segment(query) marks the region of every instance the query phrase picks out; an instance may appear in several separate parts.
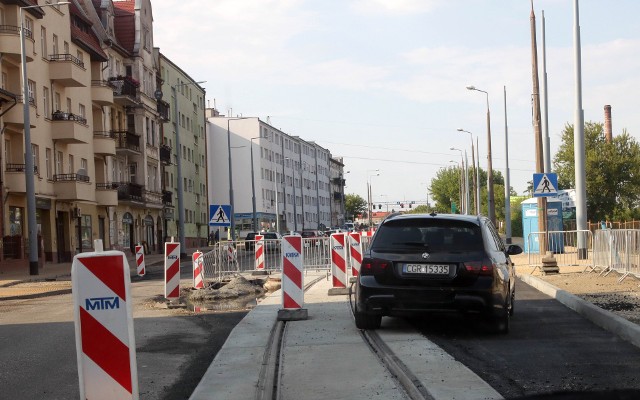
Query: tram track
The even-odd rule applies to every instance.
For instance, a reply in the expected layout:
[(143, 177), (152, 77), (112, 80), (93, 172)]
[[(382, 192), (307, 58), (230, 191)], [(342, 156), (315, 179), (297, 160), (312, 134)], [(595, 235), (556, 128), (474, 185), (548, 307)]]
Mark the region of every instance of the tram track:
[[(434, 399), (416, 376), (389, 347), (375, 330), (361, 330), (359, 333), (362, 341), (394, 379), (406, 398), (413, 400), (430, 400)], [(284, 363), (283, 357), (287, 330), (287, 321), (276, 321), (270, 333), (267, 347), (264, 354), (256, 392), (256, 400), (279, 400), (281, 396), (281, 379)], [(320, 276), (303, 287), (305, 292), (325, 277)], [(349, 293), (349, 305), (353, 315), (353, 304), (351, 300), (351, 287)]]
[[(271, 329), (266, 350), (264, 354), (261, 368), (258, 380), (256, 395), (256, 400), (275, 400), (280, 398), (280, 389), (282, 357), (284, 345), (284, 339), (286, 335), (287, 322), (277, 320)], [(304, 286), (304, 292), (308, 291), (314, 285), (324, 279), (328, 279), (324, 276), (319, 276)]]

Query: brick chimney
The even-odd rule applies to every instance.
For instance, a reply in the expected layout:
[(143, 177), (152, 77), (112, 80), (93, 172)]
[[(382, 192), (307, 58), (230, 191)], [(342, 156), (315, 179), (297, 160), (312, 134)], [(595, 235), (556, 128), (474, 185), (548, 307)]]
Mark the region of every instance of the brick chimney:
[(611, 143), (612, 141), (612, 127), (611, 110), (611, 106), (609, 105), (605, 105), (604, 108), (605, 119), (604, 128), (605, 139), (607, 143)]

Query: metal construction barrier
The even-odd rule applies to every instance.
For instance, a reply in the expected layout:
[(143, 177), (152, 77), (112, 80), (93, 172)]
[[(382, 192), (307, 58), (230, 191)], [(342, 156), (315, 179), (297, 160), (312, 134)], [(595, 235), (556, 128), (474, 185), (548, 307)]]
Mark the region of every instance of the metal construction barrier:
[(583, 266), (586, 268), (594, 268), (593, 239), (592, 231), (584, 230), (567, 231), (531, 232), (526, 239), (529, 251), (528, 256), (528, 264), (537, 268), (542, 268), (542, 258), (546, 256), (546, 252), (540, 254), (540, 247), (542, 243), (546, 243), (546, 250), (553, 252), (558, 266)]
[[(204, 275), (206, 281), (221, 281), (239, 273), (256, 270), (256, 240), (240, 240), (238, 241), (222, 241), (216, 244), (212, 250), (203, 255)], [(324, 237), (316, 238), (303, 238), (304, 271), (319, 270), (330, 270), (330, 253), (329, 238)], [(281, 239), (262, 239), (263, 247), (263, 260), (264, 270), (272, 272), (282, 271)]]
[(629, 275), (633, 275), (640, 278), (640, 230), (634, 229), (605, 229), (596, 231), (594, 245), (594, 264), (591, 270), (594, 271), (600, 270), (605, 275), (614, 270), (622, 275), (619, 280), (620, 282)]

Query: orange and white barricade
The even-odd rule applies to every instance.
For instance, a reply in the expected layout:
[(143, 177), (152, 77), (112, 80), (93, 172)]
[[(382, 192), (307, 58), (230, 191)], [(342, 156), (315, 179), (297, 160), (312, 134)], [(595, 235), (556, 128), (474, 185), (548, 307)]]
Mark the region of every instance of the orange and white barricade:
[(144, 249), (142, 245), (136, 245), (135, 248), (136, 259), (137, 269), (137, 275), (141, 277), (145, 275), (146, 271), (145, 270)]
[(255, 270), (264, 270), (265, 266), (264, 259), (264, 235), (255, 235), (255, 242), (254, 246), (255, 254)]
[(359, 271), (362, 263), (362, 252), (361, 237), (360, 233), (354, 232), (348, 234), (349, 236), (350, 259), (351, 271), (351, 275), (354, 277), (358, 276)]
[(335, 233), (331, 235), (330, 243), (331, 247), (331, 260), (332, 282), (333, 288), (346, 288), (347, 281), (346, 270), (346, 244), (345, 233)]
[(75, 256), (72, 265), (72, 280), (74, 308), (76, 347), (80, 392), (80, 399), (138, 399), (139, 395), (133, 323), (129, 265), (123, 251), (102, 251), (102, 241), (96, 241), (96, 252), (81, 253)]
[(303, 266), (302, 237), (295, 235), (288, 235), (283, 237), (282, 242), (282, 263), (283, 267), (282, 280), (282, 304), (284, 309), (302, 309), (304, 301), (303, 280)]
[(192, 256), (193, 266), (193, 287), (196, 289), (204, 289), (204, 282), (203, 273), (204, 275), (203, 266), (203, 254), (200, 250), (195, 251)]
[(164, 261), (165, 273), (165, 287), (164, 294), (166, 299), (174, 300), (179, 298), (180, 294), (180, 243), (166, 242), (165, 245)]

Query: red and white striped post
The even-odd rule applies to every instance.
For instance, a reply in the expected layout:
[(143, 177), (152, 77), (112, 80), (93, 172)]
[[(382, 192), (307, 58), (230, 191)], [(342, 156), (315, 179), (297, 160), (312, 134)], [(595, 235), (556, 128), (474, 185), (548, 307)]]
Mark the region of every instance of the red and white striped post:
[(74, 306), (76, 349), (81, 399), (139, 399), (139, 394), (133, 323), (129, 265), (123, 252), (117, 251), (102, 251), (102, 241), (96, 241), (96, 252), (82, 253), (74, 257), (71, 271)]
[(193, 253), (192, 257), (193, 265), (193, 287), (196, 289), (204, 289), (204, 282), (203, 273), (204, 275), (203, 266), (203, 253), (198, 250)]
[(255, 254), (255, 269), (259, 271), (265, 269), (264, 260), (264, 235), (255, 235), (255, 242), (254, 246)]
[(332, 287), (328, 292), (329, 295), (347, 294), (347, 275), (346, 262), (347, 258), (346, 253), (346, 233), (335, 233), (331, 235), (330, 243), (331, 247), (331, 260), (332, 282)]
[(282, 238), (282, 264), (283, 268), (282, 277), (282, 308), (278, 313), (278, 320), (300, 320), (309, 318), (307, 310), (302, 308), (304, 304), (303, 275), (303, 266), (302, 237), (295, 235), (287, 235)]
[(180, 243), (174, 243), (172, 237), (172, 242), (166, 242), (165, 245), (164, 261), (165, 273), (165, 286), (164, 294), (166, 299), (173, 300), (178, 299), (180, 294)]
[(353, 277), (357, 277), (362, 263), (362, 251), (361, 238), (360, 233), (354, 232), (350, 233), (349, 232), (350, 256), (351, 273)]
[(137, 273), (138, 276), (143, 277), (146, 273), (145, 269), (144, 250), (143, 246), (139, 245), (136, 245), (135, 248), (136, 255)]

